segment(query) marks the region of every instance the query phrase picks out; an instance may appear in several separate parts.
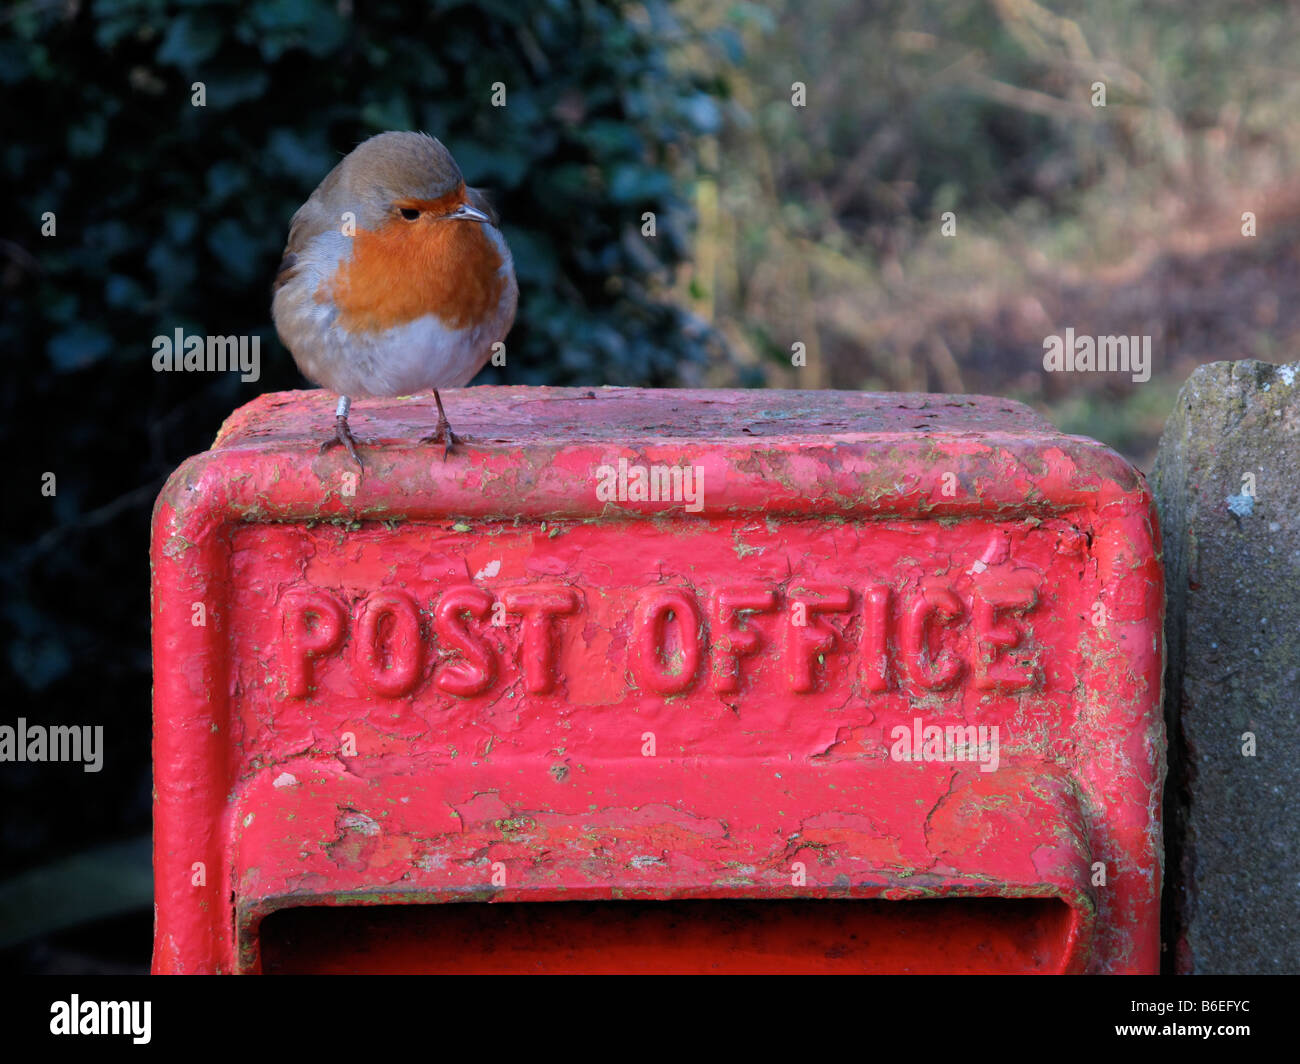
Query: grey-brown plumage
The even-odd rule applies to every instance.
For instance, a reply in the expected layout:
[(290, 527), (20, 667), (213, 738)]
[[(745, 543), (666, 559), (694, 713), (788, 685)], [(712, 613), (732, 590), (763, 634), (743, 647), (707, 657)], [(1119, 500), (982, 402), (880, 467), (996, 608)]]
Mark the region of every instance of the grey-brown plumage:
[(331, 171), (293, 217), (284, 255), (273, 285), (273, 317), (279, 334), (307, 378), (341, 395), (335, 437), (356, 459), (355, 442), (346, 423), (350, 397), (398, 395), (433, 389), (439, 412), (438, 432), (447, 452), (454, 441), (436, 389), (463, 385), (471, 379), (510, 329), (518, 299), (510, 252), (483, 193), (466, 187), (456, 162), (440, 141), (424, 134), (389, 131), (363, 142)]

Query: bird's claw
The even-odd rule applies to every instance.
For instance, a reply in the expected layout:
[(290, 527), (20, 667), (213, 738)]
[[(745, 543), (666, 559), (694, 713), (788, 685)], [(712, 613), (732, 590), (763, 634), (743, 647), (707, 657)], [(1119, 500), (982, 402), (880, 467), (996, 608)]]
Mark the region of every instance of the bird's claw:
[(452, 430), (448, 421), (441, 417), (433, 433), (420, 439), (421, 443), (443, 443), (443, 459), (444, 463), (455, 446), (463, 444), (464, 440)]
[(335, 434), (322, 443), (319, 453), (323, 454), (336, 446), (343, 446), (357, 466), (364, 471), (364, 465), (356, 450), (358, 442), (351, 432), (346, 417), (338, 416), (336, 420)]

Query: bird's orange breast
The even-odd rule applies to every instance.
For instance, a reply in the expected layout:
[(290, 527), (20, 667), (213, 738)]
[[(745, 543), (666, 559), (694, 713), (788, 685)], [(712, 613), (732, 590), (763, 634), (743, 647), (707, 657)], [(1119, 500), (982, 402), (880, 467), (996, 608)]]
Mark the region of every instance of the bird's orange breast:
[(338, 309), (340, 325), (349, 332), (383, 331), (433, 313), (449, 328), (463, 329), (487, 318), (498, 306), (507, 281), (499, 272), (503, 259), (480, 223), (453, 219), (411, 221), (393, 221), (376, 230), (358, 230), (353, 238), (352, 257), (341, 265), (331, 285), (322, 285), (317, 300), (332, 299)]

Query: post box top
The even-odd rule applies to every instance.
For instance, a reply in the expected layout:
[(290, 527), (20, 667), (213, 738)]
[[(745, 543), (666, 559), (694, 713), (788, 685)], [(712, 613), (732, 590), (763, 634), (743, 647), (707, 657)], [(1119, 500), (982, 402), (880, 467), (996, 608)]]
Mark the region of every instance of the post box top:
[(984, 396), (826, 391), (592, 389), (481, 386), (443, 394), (452, 424), (467, 443), (446, 462), (441, 445), (420, 442), (437, 423), (431, 394), (355, 403), (350, 421), (366, 456), (363, 476), (340, 447), (322, 453), (320, 443), (332, 432), (335, 396), (321, 390), (264, 394), (230, 415), (211, 449), (182, 463), (159, 496), (154, 532), (181, 547), (223, 523), (252, 521), (435, 519), (452, 515), (488, 518), (567, 517), (599, 519), (655, 509), (641, 504), (603, 502), (594, 488), (602, 471), (633, 464), (697, 469), (708, 487), (696, 517), (737, 513), (943, 517), (1093, 510), (1118, 502), (1145, 510), (1150, 496), (1141, 474), (1111, 449), (1093, 440), (1061, 433), (1027, 407), (1014, 401)]
[[(998, 397), (918, 393), (777, 390), (507, 387), (485, 386), (443, 393), (456, 432), (484, 445), (500, 444), (614, 442), (621, 444), (667, 440), (713, 441), (890, 434), (941, 433), (1058, 434), (1054, 427), (1026, 405)], [(313, 441), (330, 426), (334, 397), (321, 391), (266, 393), (235, 412), (224, 425), (213, 449), (236, 448), (255, 442)], [(357, 434), (385, 439), (414, 441), (431, 430), (433, 405), (429, 394), (386, 400), (363, 400), (352, 407)]]

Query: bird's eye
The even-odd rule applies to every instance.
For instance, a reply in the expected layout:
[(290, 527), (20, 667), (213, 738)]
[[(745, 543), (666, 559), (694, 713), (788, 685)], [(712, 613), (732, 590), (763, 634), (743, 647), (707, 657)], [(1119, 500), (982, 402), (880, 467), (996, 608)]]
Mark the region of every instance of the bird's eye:
[(420, 210), (412, 208), (401, 208), (400, 211), (402, 217), (407, 220), (412, 221), (416, 220), (420, 216)]

